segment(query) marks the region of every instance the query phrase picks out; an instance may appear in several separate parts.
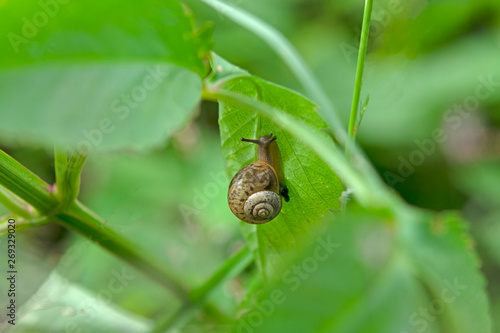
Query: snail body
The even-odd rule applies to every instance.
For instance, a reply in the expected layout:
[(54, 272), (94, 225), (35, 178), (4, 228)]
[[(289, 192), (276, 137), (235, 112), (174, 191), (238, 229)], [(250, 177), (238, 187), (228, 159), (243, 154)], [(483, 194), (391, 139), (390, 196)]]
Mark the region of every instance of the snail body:
[(229, 186), (228, 197), (228, 201), (231, 211), (242, 221), (253, 224), (261, 224), (269, 222), (279, 214), (282, 206), (282, 195), (287, 202), (289, 199), (281, 164), (281, 156), (277, 145), (275, 141), (276, 137), (271, 135), (266, 136), (262, 136), (257, 140), (242, 139), (242, 141), (254, 143), (258, 145), (258, 152), (259, 160), (249, 164), (242, 168), (233, 178)]

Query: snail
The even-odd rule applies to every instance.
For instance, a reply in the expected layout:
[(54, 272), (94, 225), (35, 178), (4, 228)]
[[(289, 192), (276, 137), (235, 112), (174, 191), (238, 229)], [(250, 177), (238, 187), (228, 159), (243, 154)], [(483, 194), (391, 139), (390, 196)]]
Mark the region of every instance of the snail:
[(242, 168), (233, 178), (229, 186), (228, 198), (229, 207), (236, 217), (245, 222), (253, 224), (261, 224), (266, 223), (274, 219), (280, 212), (282, 205), (281, 195), (287, 203), (289, 201), (288, 190), (286, 186), (281, 163), (281, 155), (276, 141), (276, 137), (271, 134), (266, 136), (262, 136), (257, 140), (246, 139), (242, 138), (241, 141), (254, 143), (258, 145), (258, 161), (249, 164)]

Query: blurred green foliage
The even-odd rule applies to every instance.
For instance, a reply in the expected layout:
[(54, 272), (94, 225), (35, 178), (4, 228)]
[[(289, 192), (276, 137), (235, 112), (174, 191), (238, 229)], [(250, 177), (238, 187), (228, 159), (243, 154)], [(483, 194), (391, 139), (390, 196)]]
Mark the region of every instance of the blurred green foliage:
[[(78, 2), (60, 2), (53, 0), (39, 3), (34, 1), (6, 2), (0, 9), (3, 17), (7, 18), (0, 27), (0, 34), (7, 37), (0, 42), (2, 57), (0, 64), (0, 97), (5, 115), (0, 125), (2, 140), (7, 143), (19, 143), (52, 149), (54, 143), (88, 151), (118, 149), (142, 150), (164, 145), (165, 134), (186, 125), (189, 119), (188, 111), (195, 106), (201, 93), (201, 78), (207, 71), (205, 58), (211, 44), (209, 24), (195, 31), (191, 17), (179, 2), (173, 1), (164, 4), (156, 0), (143, 4), (112, 2), (104, 4), (93, 2), (83, 5)], [(26, 91), (30, 92), (30, 98), (26, 98)]]
[[(200, 95), (200, 80), (207, 68), (197, 50), (209, 48), (192, 28), (183, 8), (172, 2), (179, 24), (170, 30), (164, 15), (152, 6), (91, 3), (98, 16), (79, 17), (61, 8), (66, 26), (46, 26), (34, 39), (38, 44), (17, 56), (7, 43), (0, 59), (1, 147), (47, 181), (53, 181), (51, 154), (37, 148), (58, 137), (78, 142), (81, 129), (94, 128), (101, 112), (110, 112), (110, 95), (129, 90), (140, 82), (144, 67), (166, 57), (183, 79), (181, 85), (164, 87), (147, 108), (134, 110), (143, 115), (126, 119), (131, 123), (117, 140), (105, 137), (103, 148), (118, 149), (127, 153), (97, 153), (91, 156), (83, 172), (81, 200), (109, 221), (110, 225), (138, 243), (180, 273), (189, 285), (199, 285), (244, 241), (238, 223), (227, 208), (224, 160), (220, 145), (215, 105), (203, 102), (197, 116), (164, 112), (179, 104), (192, 108)], [(371, 98), (357, 137), (384, 179), (411, 204), (436, 210), (459, 209), (469, 222), (474, 241), (467, 245), (477, 249), (486, 279), (495, 331), (500, 333), (500, 249), (497, 242), (500, 234), (500, 111), (500, 2), (495, 0), (375, 1), (362, 99)], [(72, 327), (77, 316), (77, 329), (97, 318), (93, 331), (104, 331), (129, 317), (129, 331), (140, 331), (179, 304), (169, 293), (131, 269), (132, 277), (122, 289), (107, 298), (110, 280), (127, 265), (96, 246), (53, 225), (18, 233), (18, 257), (23, 269), (19, 300), (25, 307), (28, 318), (14, 332), (62, 331)], [(305, 57), (347, 124), (352, 91), (363, 1), (298, 0), (254, 1), (235, 0), (230, 2), (253, 13), (281, 30)], [(214, 51), (257, 76), (303, 93), (300, 86), (269, 47), (231, 21), (196, 1), (188, 0), (198, 27), (207, 21), (214, 22)], [(359, 273), (359, 280), (351, 281), (346, 269), (357, 270), (363, 257), (342, 253), (344, 257), (321, 270), (299, 292), (285, 295), (293, 299), (287, 311), (273, 317), (261, 330), (298, 324), (289, 317), (310, 316), (303, 329), (318, 316), (327, 317), (320, 307), (310, 307), (311, 295), (325, 295), (325, 303), (339, 294), (363, 290), (381, 266)], [(250, 303), (261, 284), (255, 266), (217, 291), (209, 298), (223, 313), (204, 311), (187, 324), (186, 332), (230, 330), (220, 324), (239, 315), (240, 308)], [(388, 308), (377, 309), (395, 321), (366, 321), (389, 333), (399, 320), (407, 326), (406, 317), (399, 317), (410, 299), (417, 304), (429, 304), (427, 299), (412, 296), (425, 292), (409, 277), (407, 263), (399, 261), (387, 280), (379, 275), (380, 289), (371, 286), (371, 299), (386, 302)], [(332, 227), (349, 251), (355, 251), (358, 231), (350, 229), (348, 216), (343, 223)], [(65, 77), (53, 73), (44, 61), (58, 58), (67, 58), (72, 71)], [(375, 244), (387, 240), (393, 246), (390, 230), (371, 226), (367, 234)], [(9, 26), (23, 27), (21, 18), (5, 15), (0, 30), (7, 37)], [(33, 60), (32, 68), (20, 77), (11, 67), (23, 59)], [(350, 313), (338, 327), (355, 327), (363, 311)], [(386, 284), (396, 281), (406, 293), (399, 297), (388, 291)], [(26, 110), (37, 109), (40, 103), (45, 111), (35, 116), (14, 111), (20, 104)], [(189, 125), (165, 146), (165, 131), (178, 130), (190, 121)], [(149, 26), (143, 21), (123, 22), (124, 13), (161, 24)], [(84, 33), (89, 30), (100, 31), (97, 45)], [(98, 88), (104, 98), (95, 100), (86, 97)], [(15, 10), (40, 10), (35, 2)], [(47, 54), (39, 46), (64, 45), (65, 49), (50, 48)], [(467, 309), (449, 315), (466, 320)], [(59, 87), (61, 95), (46, 99), (54, 87)], [(130, 152), (136, 146), (149, 149), (141, 154)], [(182, 40), (176, 40), (178, 30), (187, 31)], [(66, 294), (67, 299), (53, 299), (50, 295)], [(19, 6), (7, 0), (0, 7)], [(426, 332), (444, 332), (433, 325)], [(76, 10), (83, 4), (71, 3), (68, 8)], [(184, 46), (172, 50), (164, 49), (164, 45)], [(331, 294), (325, 293), (324, 285), (335, 289)], [(136, 128), (152, 136), (137, 135)], [(100, 66), (88, 65), (97, 59)], [(36, 293), (50, 275), (51, 279)], [(375, 246), (368, 250), (383, 251)]]
[[(482, 278), (468, 268), (477, 265), (476, 257), (465, 247), (469, 241), (465, 233), (464, 224), (453, 214), (444, 214), (434, 217), (428, 213), (419, 212), (418, 219), (411, 229), (398, 233), (393, 231), (400, 226), (390, 224), (370, 212), (363, 211), (356, 207), (351, 207), (350, 214), (336, 219), (314, 238), (306, 251), (296, 259), (289, 269), (281, 272), (279, 282), (260, 295), (255, 307), (238, 322), (238, 332), (274, 332), (278, 331), (297, 332), (430, 332), (455, 333), (480, 331), (485, 332), (489, 331), (487, 303), (475, 288), (484, 283)], [(441, 280), (439, 270), (454, 278)]]

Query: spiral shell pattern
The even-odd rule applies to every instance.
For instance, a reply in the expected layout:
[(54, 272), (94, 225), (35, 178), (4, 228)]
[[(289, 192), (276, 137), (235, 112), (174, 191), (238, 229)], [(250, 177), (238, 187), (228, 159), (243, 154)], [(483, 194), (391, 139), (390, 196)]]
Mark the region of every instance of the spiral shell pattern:
[(252, 223), (263, 223), (268, 222), (276, 217), (280, 212), (282, 203), (279, 195), (271, 191), (262, 191), (253, 194), (247, 199), (244, 205), (244, 210), (246, 217), (250, 220), (255, 221)]
[(281, 209), (282, 203), (279, 193), (279, 186), (276, 174), (272, 166), (262, 161), (257, 161), (246, 166), (237, 173), (233, 178), (230, 184), (228, 194), (228, 203), (233, 213), (240, 219), (248, 223), (255, 224), (260, 224), (268, 222), (275, 218), (279, 213)]

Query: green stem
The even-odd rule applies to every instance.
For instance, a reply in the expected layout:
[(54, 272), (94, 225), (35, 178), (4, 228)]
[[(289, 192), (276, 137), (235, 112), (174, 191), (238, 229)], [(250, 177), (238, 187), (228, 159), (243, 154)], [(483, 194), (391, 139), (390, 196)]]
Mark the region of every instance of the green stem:
[(79, 202), (75, 201), (69, 208), (67, 212), (56, 214), (58, 222), (65, 227), (97, 243), (138, 270), (167, 288), (183, 302), (189, 304), (190, 300), (187, 287), (184, 284), (174, 273), (153, 259), (154, 257), (139, 248), (128, 240), (117, 234), (107, 226), (104, 220), (92, 212)]
[(0, 203), (4, 205), (8, 210), (22, 217), (28, 218), (32, 217), (34, 213), (33, 208), (24, 201), (17, 196), (13, 194), (2, 186), (0, 186)]
[(58, 193), (60, 196), (63, 190), (63, 186), (61, 185), (63, 182), (65, 171), (67, 168), (67, 153), (65, 149), (58, 146), (55, 146), (54, 151), (55, 169), (55, 173), (56, 183), (58, 191)]
[(8, 225), (9, 225), (8, 221), (11, 217), (16, 221), (15, 226), (16, 233), (33, 227), (45, 225), (51, 222), (50, 218), (47, 216), (28, 218), (25, 218), (17, 216), (13, 214), (8, 214), (10, 215), (5, 216), (0, 219), (0, 238), (8, 234)]
[[(0, 184), (40, 211), (41, 214), (48, 218), (55, 217), (58, 222), (64, 226), (99, 244), (126, 262), (135, 267), (144, 274), (168, 288), (185, 303), (190, 303), (187, 287), (176, 276), (165, 267), (153, 259), (153, 257), (128, 240), (117, 234), (106, 225), (105, 221), (77, 201), (72, 202), (65, 211), (61, 211), (59, 203), (51, 191), (51, 186), (42, 180), (4, 152), (0, 150)], [(75, 163), (80, 164), (77, 159)]]
[(205, 301), (208, 296), (218, 285), (234, 276), (238, 275), (252, 262), (253, 258), (251, 253), (248, 247), (244, 247), (221, 266), (203, 285), (196, 289), (191, 294), (192, 303), (188, 304), (185, 304), (181, 307), (172, 315), (169, 314), (166, 318), (160, 320), (153, 330), (152, 333), (160, 333), (171, 329), (180, 327), (187, 322), (197, 308)]
[(39, 211), (43, 215), (47, 214), (57, 206), (57, 200), (52, 192), (52, 186), (45, 182), (29, 170), (23, 166), (3, 151), (0, 149), (0, 184)]
[(62, 211), (66, 210), (77, 197), (80, 189), (80, 175), (87, 157), (87, 155), (76, 151), (72, 153), (68, 162), (66, 151), (56, 148), (55, 151), (55, 163), (57, 191), (57, 196), (60, 202), (59, 210)]
[(348, 133), (349, 139), (347, 143), (345, 153), (348, 158), (350, 158), (353, 147), (355, 143), (355, 138), (357, 130), (357, 117), (359, 109), (360, 93), (361, 93), (363, 73), (366, 54), (368, 44), (370, 23), (373, 1), (371, 0), (366, 0), (365, 3), (360, 41), (355, 79), (349, 124)]

